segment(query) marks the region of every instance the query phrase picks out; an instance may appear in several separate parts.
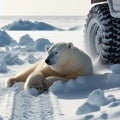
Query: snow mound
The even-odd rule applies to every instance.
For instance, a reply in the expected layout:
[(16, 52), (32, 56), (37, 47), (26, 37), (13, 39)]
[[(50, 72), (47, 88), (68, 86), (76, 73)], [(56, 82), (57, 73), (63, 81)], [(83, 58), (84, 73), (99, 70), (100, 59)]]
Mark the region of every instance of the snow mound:
[(28, 61), (29, 64), (32, 64), (36, 62), (37, 60), (34, 56), (30, 54), (31, 55), (28, 55), (25, 61)]
[(25, 35), (21, 37), (20, 40), (19, 45), (22, 46), (22, 47), (18, 49), (22, 49), (22, 51), (31, 52), (39, 52), (37, 51), (45, 52), (45, 47), (46, 45), (50, 45), (54, 44), (52, 43), (47, 39), (43, 38), (40, 38), (34, 41), (33, 40), (29, 35)]
[(87, 101), (82, 105), (81, 105), (77, 111), (77, 115), (89, 113), (99, 111), (101, 106), (106, 105), (109, 103), (109, 102), (105, 96), (104, 95), (104, 91), (103, 91), (99, 89), (97, 90), (95, 90), (91, 92), (88, 96)]
[(95, 90), (89, 94), (87, 102), (90, 104), (94, 105), (99, 106), (107, 105), (109, 103), (107, 99), (105, 98), (104, 91), (100, 89), (96, 90)]
[(111, 66), (111, 69), (113, 73), (120, 74), (120, 64), (115, 64)]
[(63, 30), (61, 29), (60, 29), (49, 24), (42, 22), (33, 22), (26, 20), (19, 20), (17, 21), (16, 21), (1, 28), (3, 30)]
[(108, 114), (107, 113), (103, 113), (100, 117), (100, 118), (105, 119), (107, 120), (108, 118)]
[(86, 115), (84, 118), (84, 120), (89, 120), (93, 118), (95, 116), (93, 115)]
[(49, 40), (44, 38), (39, 38), (41, 39), (37, 39), (34, 44), (34, 48), (32, 48), (36, 51), (43, 51), (44, 53), (45, 49), (45, 46), (48, 45), (52, 45), (52, 44)]
[(17, 54), (13, 54), (10, 52), (9, 52), (5, 54), (3, 58), (3, 61), (8, 65), (20, 65), (24, 63), (22, 59), (19, 58)]
[(53, 83), (53, 84), (49, 89), (49, 91), (55, 92), (53, 91), (59, 91), (63, 85), (62, 81), (59, 80)]
[[(96, 89), (105, 89), (109, 88), (109, 83), (106, 82), (106, 80), (108, 76), (108, 74), (104, 74), (102, 75), (98, 75), (84, 76), (80, 76), (78, 77), (74, 80), (72, 80), (72, 79), (65, 83), (62, 83), (63, 85), (61, 87), (55, 88), (56, 86), (54, 85), (59, 84), (61, 83), (57, 83), (59, 81), (54, 82), (57, 84), (53, 84), (51, 88), (51, 91), (55, 93), (61, 92), (61, 93), (66, 94), (66, 93), (69, 94), (73, 94), (71, 93), (76, 92), (76, 94), (80, 94), (84, 95), (82, 94), (87, 94), (91, 92)], [(55, 89), (52, 89), (53, 88)], [(61, 90), (62, 88), (62, 91)]]
[(112, 84), (116, 84), (117, 83), (120, 87), (120, 75), (119, 74), (111, 73), (110, 75), (109, 73), (107, 80), (108, 78), (108, 82)]
[(86, 102), (81, 106), (79, 107), (76, 113), (77, 115), (89, 113), (99, 111), (100, 109), (100, 107), (95, 105), (90, 104), (87, 102)]
[(33, 39), (27, 34), (23, 36), (19, 39), (19, 45), (22, 46), (28, 46), (34, 43)]
[(0, 63), (0, 73), (7, 73), (9, 70), (4, 62), (2, 63)]
[(0, 47), (5, 47), (3, 46), (9, 45), (14, 41), (13, 38), (12, 38), (4, 31), (0, 31)]
[(70, 31), (74, 31), (82, 29), (81, 28), (81, 26), (75, 26), (74, 27), (67, 29)]
[[(115, 107), (120, 105), (120, 100), (115, 98), (113, 95), (110, 95), (106, 97), (105, 98), (104, 91), (100, 89), (98, 89), (93, 91), (88, 95), (88, 97), (85, 103), (82, 104), (77, 111), (77, 115), (89, 113), (97, 111), (99, 111), (101, 107), (109, 104), (109, 107)], [(101, 118), (107, 117), (103, 115), (102, 114)]]
[(110, 108), (118, 106), (120, 105), (120, 100), (115, 98), (113, 95), (109, 95), (108, 97), (107, 95), (107, 99), (109, 102), (109, 104), (110, 102), (109, 107), (112, 107)]
[(72, 80), (69, 80), (66, 84), (67, 87), (68, 85), (68, 89), (75, 89), (76, 86), (74, 80), (70, 79)]
[(108, 75), (107, 82), (112, 84), (113, 85), (119, 84), (117, 85), (120, 86), (120, 64), (115, 64), (111, 66), (112, 73)]
[(18, 45), (17, 41), (15, 40), (14, 40), (10, 43), (10, 47), (14, 47)]
[(112, 108), (113, 107), (119, 106), (120, 104), (120, 100), (118, 101), (113, 102), (108, 106)]
[(113, 95), (109, 95), (108, 94), (107, 99), (109, 102), (110, 103), (117, 101), (117, 100)]

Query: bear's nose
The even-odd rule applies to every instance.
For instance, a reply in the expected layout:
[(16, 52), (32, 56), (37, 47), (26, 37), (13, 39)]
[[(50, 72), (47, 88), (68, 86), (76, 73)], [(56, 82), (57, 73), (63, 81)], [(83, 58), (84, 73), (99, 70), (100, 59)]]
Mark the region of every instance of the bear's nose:
[(48, 65), (50, 61), (47, 59), (45, 61)]

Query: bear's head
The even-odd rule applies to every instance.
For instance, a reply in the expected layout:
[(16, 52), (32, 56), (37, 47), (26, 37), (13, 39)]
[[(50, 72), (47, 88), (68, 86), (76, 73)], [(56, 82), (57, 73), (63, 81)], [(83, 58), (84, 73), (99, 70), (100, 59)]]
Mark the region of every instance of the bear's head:
[(71, 43), (67, 43), (61, 42), (56, 44), (55, 44), (51, 46), (46, 46), (45, 48), (48, 53), (48, 55), (46, 59), (45, 60), (46, 64), (53, 67), (57, 68), (57, 66), (62, 66), (66, 64), (68, 61), (69, 63), (70, 53), (71, 52), (73, 48), (73, 44)]

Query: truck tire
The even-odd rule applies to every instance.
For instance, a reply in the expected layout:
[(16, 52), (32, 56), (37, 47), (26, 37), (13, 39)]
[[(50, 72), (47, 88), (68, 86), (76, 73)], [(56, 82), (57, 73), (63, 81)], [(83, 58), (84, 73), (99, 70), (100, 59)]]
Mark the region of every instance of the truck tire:
[(92, 56), (93, 58), (97, 58), (101, 60), (102, 62), (107, 63), (120, 63), (120, 19), (116, 18), (113, 18), (110, 14), (109, 8), (107, 3), (103, 3), (105, 4), (99, 4), (92, 7), (87, 17), (85, 27), (85, 43), (86, 47)]

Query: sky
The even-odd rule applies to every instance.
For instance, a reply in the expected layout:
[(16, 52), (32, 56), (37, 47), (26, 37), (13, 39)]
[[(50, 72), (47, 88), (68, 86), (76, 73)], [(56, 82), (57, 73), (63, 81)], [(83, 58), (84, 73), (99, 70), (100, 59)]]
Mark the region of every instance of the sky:
[(66, 15), (70, 16), (73, 15), (83, 15), (88, 13), (90, 5), (90, 0), (0, 0), (0, 16), (31, 16), (52, 16), (57, 15), (55, 16)]

